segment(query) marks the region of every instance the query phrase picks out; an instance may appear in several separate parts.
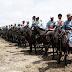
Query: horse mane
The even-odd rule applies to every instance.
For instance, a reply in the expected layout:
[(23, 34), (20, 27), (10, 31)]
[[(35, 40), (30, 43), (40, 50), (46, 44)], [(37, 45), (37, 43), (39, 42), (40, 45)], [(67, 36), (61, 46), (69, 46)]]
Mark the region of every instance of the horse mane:
[(31, 30), (28, 26), (24, 26), (26, 27), (23, 27), (23, 31), (27, 33), (28, 34), (30, 34)]
[(37, 26), (40, 30), (45, 31), (46, 31), (46, 30)]
[(22, 27), (25, 29), (26, 29), (29, 27), (27, 26)]
[(59, 37), (63, 37), (65, 34), (65, 33), (62, 29), (61, 27), (57, 26), (55, 30), (57, 31), (58, 30), (62, 32), (60, 34), (59, 32)]

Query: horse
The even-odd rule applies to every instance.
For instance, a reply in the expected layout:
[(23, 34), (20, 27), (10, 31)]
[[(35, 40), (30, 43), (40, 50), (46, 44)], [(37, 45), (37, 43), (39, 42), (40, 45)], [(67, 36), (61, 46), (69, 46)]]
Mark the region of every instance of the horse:
[(52, 40), (53, 42), (53, 37), (51, 36), (54, 36), (54, 31), (51, 31), (43, 29), (37, 26), (34, 28), (38, 35), (39, 34), (40, 35), (41, 43), (43, 43), (43, 45), (45, 49), (45, 55), (47, 55), (47, 52), (50, 46), (51, 45), (52, 45), (53, 51), (53, 58), (51, 59), (54, 59), (54, 49), (53, 44)]
[(26, 47), (26, 44), (27, 42), (24, 35), (23, 34), (24, 30), (22, 29), (18, 29), (17, 34), (18, 46), (22, 46), (20, 45), (24, 44), (22, 45)]
[(58, 57), (59, 55), (58, 62), (59, 65), (60, 61), (62, 55), (62, 52), (64, 52), (64, 64), (66, 67), (67, 63), (66, 61), (68, 48), (66, 35), (64, 31), (63, 31), (61, 27), (56, 27), (54, 31), (55, 32), (53, 38), (54, 47), (56, 47), (59, 52)]
[(17, 44), (21, 46), (21, 44), (26, 44), (25, 39), (25, 38), (22, 34), (22, 30), (18, 28), (12, 27), (12, 28), (8, 30), (4, 29), (3, 29), (1, 34), (3, 38), (4, 38), (9, 41), (17, 43), (19, 43)]
[(32, 45), (34, 45), (35, 51), (35, 53), (37, 53), (36, 48), (36, 36), (35, 38), (36, 34), (35, 30), (30, 30), (32, 29), (27, 26), (24, 26), (26, 27), (22, 28), (23, 32), (23, 36), (24, 34), (25, 38), (28, 42), (30, 47), (30, 49), (29, 53), (33, 52), (32, 51)]

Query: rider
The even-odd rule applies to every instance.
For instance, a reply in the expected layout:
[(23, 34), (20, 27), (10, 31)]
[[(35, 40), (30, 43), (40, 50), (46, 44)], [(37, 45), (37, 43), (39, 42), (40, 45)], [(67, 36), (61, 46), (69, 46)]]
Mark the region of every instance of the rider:
[(69, 45), (70, 45), (69, 42), (70, 42), (69, 39), (71, 38), (72, 32), (72, 25), (71, 18), (71, 14), (67, 14), (67, 20), (64, 22), (63, 29), (65, 32), (67, 36), (68, 44)]
[(41, 19), (40, 21), (38, 16), (36, 19), (36, 25), (41, 28), (43, 28), (42, 21)]
[(9, 31), (11, 27), (9, 24)]
[(36, 17), (34, 15), (32, 18), (32, 26), (35, 26), (36, 24)]
[(25, 25), (25, 21), (22, 21), (22, 27), (26, 26)]
[(68, 33), (70, 28), (71, 30), (72, 28), (71, 18), (71, 14), (67, 14), (67, 20), (64, 22), (63, 29), (66, 33), (67, 35)]
[(27, 25), (30, 29), (30, 25), (28, 20), (27, 23), (26, 27)]
[(32, 19), (32, 26), (30, 27), (37, 26), (41, 28), (43, 28), (42, 21), (43, 20), (39, 20), (39, 17), (37, 17), (33, 16)]
[(11, 23), (11, 28), (12, 30), (13, 26)]
[(36, 26), (36, 17), (34, 15), (32, 18), (32, 22), (31, 29), (34, 30), (34, 26)]
[[(36, 18), (34, 15), (32, 18), (32, 24), (31, 29), (34, 30), (34, 26), (36, 26), (40, 27), (40, 24), (39, 17)], [(37, 39), (38, 41), (40, 39), (40, 35), (38, 34), (35, 36)]]
[(9, 29), (7, 25), (6, 28), (7, 31)]
[(14, 26), (15, 30), (17, 27), (15, 23)]
[(21, 29), (22, 28), (20, 24), (18, 24), (18, 28)]
[(36, 20), (36, 24), (38, 27), (39, 23), (39, 17), (37, 17)]
[(62, 19), (62, 14), (58, 14), (58, 18), (59, 20), (57, 22), (57, 26), (63, 27), (64, 21)]
[(46, 28), (46, 29), (51, 30), (53, 30), (55, 26), (54, 17), (49, 18), (52, 19), (47, 23)]
[(71, 15), (71, 22), (72, 20), (72, 13)]

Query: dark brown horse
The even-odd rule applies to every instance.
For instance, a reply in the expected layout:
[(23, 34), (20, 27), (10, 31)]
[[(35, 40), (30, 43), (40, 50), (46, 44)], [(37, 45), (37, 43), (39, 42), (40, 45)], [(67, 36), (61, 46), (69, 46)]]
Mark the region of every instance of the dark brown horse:
[(23, 34), (28, 42), (30, 47), (30, 52), (32, 52), (32, 45), (34, 45), (35, 51), (36, 54), (36, 40), (35, 35), (36, 37), (36, 33), (33, 29), (32, 31), (28, 26), (25, 26), (22, 30), (24, 31)]
[(51, 31), (45, 30), (36, 26), (34, 29), (35, 29), (35, 31), (39, 34), (41, 39), (40, 39), (43, 44), (43, 45), (45, 49), (45, 53), (47, 56), (47, 52), (50, 46), (51, 45), (52, 45), (53, 51), (53, 59), (54, 57), (54, 49), (53, 45), (54, 47), (52, 40), (53, 42), (54, 31)]
[(65, 33), (61, 28), (62, 27), (56, 27), (55, 31), (54, 29), (55, 35), (54, 33), (53, 39), (54, 47), (56, 47), (59, 52), (58, 63), (60, 63), (61, 55), (62, 57), (62, 52), (64, 52), (64, 61), (65, 65), (67, 65), (66, 60), (68, 48), (67, 41)]
[(67, 54), (68, 48), (66, 37), (65, 32), (59, 27), (55, 27), (57, 28), (53, 31), (47, 31), (43, 30), (38, 27), (35, 27), (35, 29), (37, 32), (37, 34), (38, 32), (40, 36), (43, 43), (45, 47), (45, 51), (47, 51), (45, 53), (47, 54), (48, 49), (50, 46), (51, 44), (53, 48), (53, 60), (54, 58), (54, 48), (57, 48), (58, 53), (59, 51), (58, 58), (58, 63), (60, 63), (61, 55), (62, 57), (62, 52), (64, 52), (64, 58), (65, 66), (67, 64), (66, 61)]

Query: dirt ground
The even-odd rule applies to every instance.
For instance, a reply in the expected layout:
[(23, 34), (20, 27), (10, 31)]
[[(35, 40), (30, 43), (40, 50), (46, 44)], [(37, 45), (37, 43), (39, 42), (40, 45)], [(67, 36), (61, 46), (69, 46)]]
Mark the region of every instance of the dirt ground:
[[(15, 43), (11, 43), (4, 40), (5, 39), (0, 38), (0, 72), (72, 72), (72, 55), (70, 54), (67, 58), (68, 61), (66, 62), (68, 63), (66, 68), (65, 66), (64, 68), (64, 62), (62, 57), (61, 62), (60, 64), (57, 64), (57, 60), (52, 60), (52, 58), (51, 54), (48, 54), (48, 56), (44, 56), (44, 55), (43, 51), (42, 53), (40, 49), (37, 50), (37, 54), (34, 53), (34, 52), (30, 54), (29, 55), (28, 49), (29, 51), (29, 47), (23, 48), (25, 47), (18, 47)], [(55, 57), (56, 59), (58, 58), (56, 57)]]

